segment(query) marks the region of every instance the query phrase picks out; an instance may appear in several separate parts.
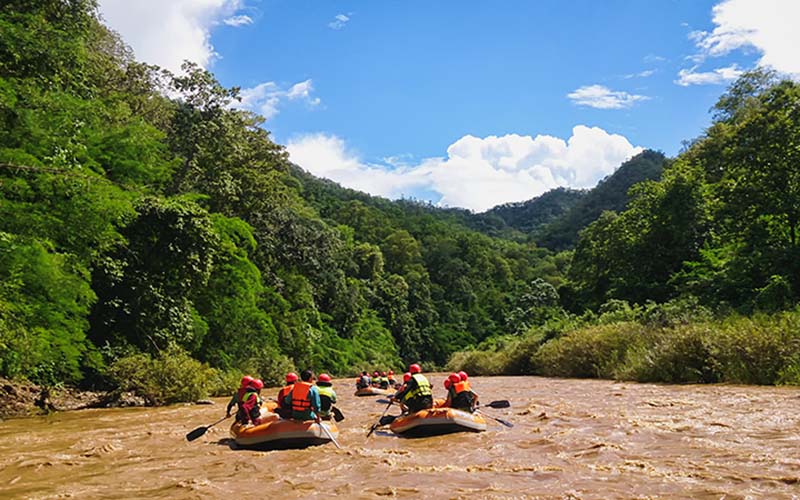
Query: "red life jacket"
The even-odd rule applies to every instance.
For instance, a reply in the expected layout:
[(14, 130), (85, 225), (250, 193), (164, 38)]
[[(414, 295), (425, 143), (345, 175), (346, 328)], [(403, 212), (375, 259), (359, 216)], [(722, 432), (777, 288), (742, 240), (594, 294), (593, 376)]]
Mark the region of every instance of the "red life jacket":
[(292, 410), (298, 412), (305, 412), (311, 410), (311, 403), (309, 395), (312, 384), (307, 382), (303, 382), (297, 381), (291, 390), (292, 398), (291, 405), (292, 403)]
[(285, 398), (291, 391), (294, 386), (294, 384), (290, 384), (288, 385), (283, 387), (279, 392), (277, 397), (277, 401), (278, 407), (283, 407)]

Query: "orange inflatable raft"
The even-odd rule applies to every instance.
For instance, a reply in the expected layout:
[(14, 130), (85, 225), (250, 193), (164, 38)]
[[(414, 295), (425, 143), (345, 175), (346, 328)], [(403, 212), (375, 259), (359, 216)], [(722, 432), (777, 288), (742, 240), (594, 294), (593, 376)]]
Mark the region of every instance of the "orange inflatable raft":
[(487, 423), (483, 416), (477, 413), (472, 413), (447, 407), (436, 407), (396, 418), (390, 425), (390, 430), (396, 434), (407, 437), (424, 437), (459, 432), (481, 432), (486, 430)]
[(288, 419), (282, 419), (277, 415), (273, 413), (262, 418), (266, 421), (254, 426), (235, 423), (231, 426), (230, 433), (238, 447), (263, 450), (278, 449), (305, 448), (305, 447), (325, 444), (331, 441), (330, 436), (319, 426), (324, 425), (330, 435), (335, 439), (338, 435), (338, 430), (333, 422), (323, 422), (317, 425), (313, 420), (305, 421), (300, 421)]
[(385, 396), (394, 394), (394, 391), (390, 389), (383, 389), (376, 387), (368, 387), (359, 389), (355, 392), (355, 396)]

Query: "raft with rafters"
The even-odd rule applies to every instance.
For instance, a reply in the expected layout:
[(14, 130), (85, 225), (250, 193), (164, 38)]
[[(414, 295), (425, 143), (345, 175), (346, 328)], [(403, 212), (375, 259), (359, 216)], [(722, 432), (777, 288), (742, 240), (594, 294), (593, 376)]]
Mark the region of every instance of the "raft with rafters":
[[(283, 419), (273, 414), (274, 416), (266, 416), (267, 421), (257, 425), (243, 425), (235, 422), (231, 427), (230, 434), (238, 447), (243, 448), (265, 450), (302, 448), (326, 444), (331, 441), (331, 435), (335, 439), (338, 435), (338, 430), (334, 422), (323, 422), (319, 425), (312, 420), (306, 421), (301, 421), (290, 419)], [(324, 425), (328, 432), (322, 429), (320, 425)]]
[(484, 432), (487, 428), (487, 423), (483, 416), (479, 414), (447, 407), (436, 407), (396, 418), (389, 426), (390, 430), (396, 434), (406, 437), (425, 437), (460, 432)]
[(383, 389), (376, 387), (370, 386), (356, 390), (355, 396), (386, 396), (394, 394), (394, 391), (390, 389)]

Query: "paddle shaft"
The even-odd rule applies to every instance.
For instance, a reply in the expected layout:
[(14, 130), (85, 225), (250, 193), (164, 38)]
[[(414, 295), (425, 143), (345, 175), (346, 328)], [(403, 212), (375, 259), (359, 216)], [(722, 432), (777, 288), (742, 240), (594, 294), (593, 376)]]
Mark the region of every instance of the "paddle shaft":
[(377, 428), (380, 424), (380, 420), (384, 417), (392, 405), (394, 401), (390, 400), (387, 406), (379, 419), (379, 422), (373, 425), (369, 432), (368, 431), (367, 437), (370, 437), (371, 435)]
[(323, 431), (327, 436), (334, 444), (337, 448), (337, 449), (341, 449), (341, 447), (325, 425), (325, 424), (321, 422), (317, 425), (319, 425)]
[(514, 424), (508, 421), (490, 415), (477, 409), (474, 411), (482, 415), (490, 418), (507, 427), (511, 428), (515, 425)]
[(189, 441), (195, 440), (203, 435), (211, 428), (225, 420), (229, 418), (232, 415), (227, 415), (217, 421), (207, 426), (197, 428), (192, 431), (186, 435), (186, 439)]

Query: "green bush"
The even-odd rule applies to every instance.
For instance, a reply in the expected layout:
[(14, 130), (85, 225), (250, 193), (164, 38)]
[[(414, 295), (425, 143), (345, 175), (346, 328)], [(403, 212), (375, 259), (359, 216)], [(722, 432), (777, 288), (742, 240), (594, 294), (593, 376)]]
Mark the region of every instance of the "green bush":
[(713, 338), (714, 332), (708, 324), (698, 324), (650, 332), (645, 342), (629, 352), (624, 364), (619, 369), (617, 374), (619, 378), (636, 380), (642, 382), (701, 383), (717, 382), (721, 379), (714, 356)]
[(627, 322), (607, 325), (598, 325), (570, 332), (561, 337), (548, 341), (534, 354), (533, 361), (537, 373), (549, 376), (614, 378), (616, 368), (622, 364), (628, 350), (643, 341), (643, 327), (636, 323)]
[[(111, 377), (122, 391), (130, 391), (144, 398), (148, 405), (159, 405), (192, 401), (207, 397), (217, 376), (216, 370), (192, 358), (184, 351), (178, 348), (172, 347), (163, 351), (156, 357), (141, 353), (130, 355), (119, 359), (110, 366)], [(233, 387), (238, 387), (238, 379)]]

